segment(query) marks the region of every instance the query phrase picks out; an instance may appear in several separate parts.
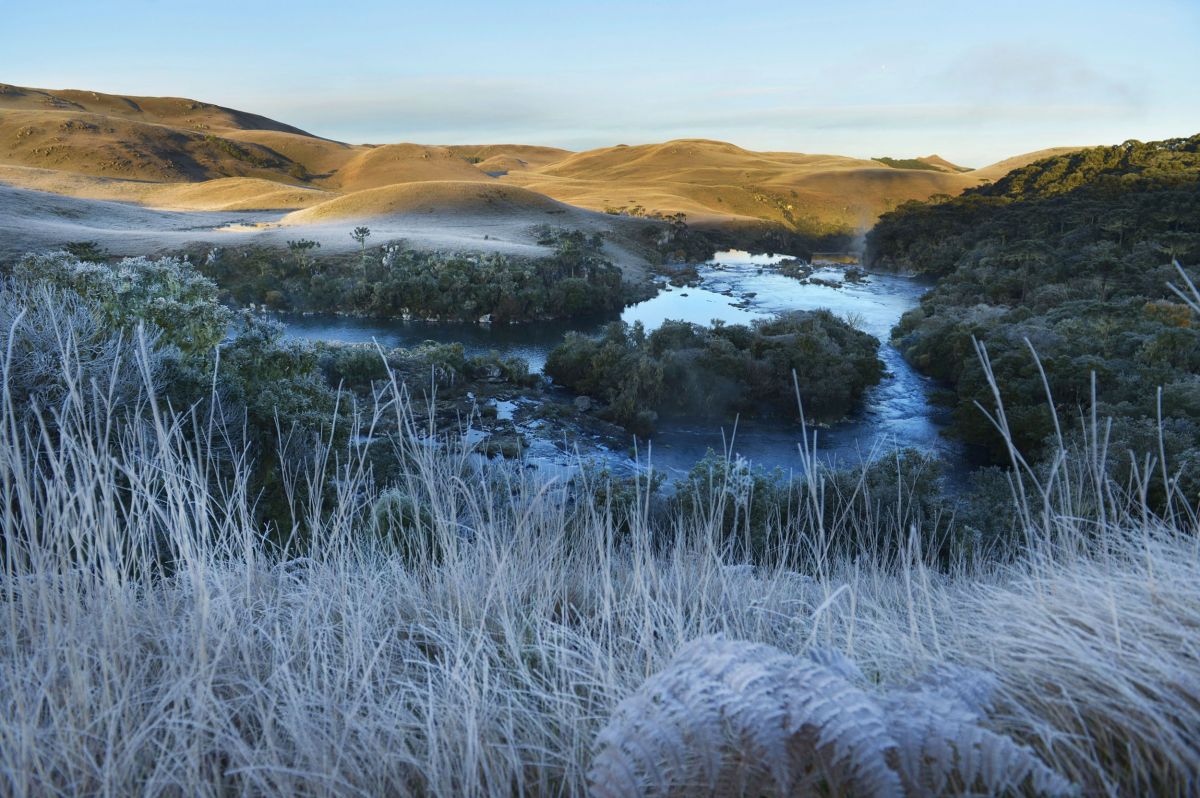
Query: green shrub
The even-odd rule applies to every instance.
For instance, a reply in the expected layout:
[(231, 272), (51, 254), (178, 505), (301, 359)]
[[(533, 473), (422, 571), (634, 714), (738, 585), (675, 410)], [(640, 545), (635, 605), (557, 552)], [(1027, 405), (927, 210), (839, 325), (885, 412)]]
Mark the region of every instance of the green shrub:
[[(912, 449), (889, 451), (856, 467), (836, 467), (814, 462), (815, 476), (790, 476), (779, 469), (766, 470), (738, 457), (730, 458), (710, 451), (675, 486), (671, 507), (715, 534), (715, 543), (734, 557), (762, 561), (781, 555), (797, 558), (811, 553), (812, 546), (835, 552), (870, 551), (892, 556), (903, 551), (908, 540), (880, 532), (918, 533), (927, 548), (925, 553), (944, 560), (963, 551), (962, 540), (951, 536), (952, 500), (943, 492), (941, 464), (935, 457)], [(834, 537), (825, 538), (826, 530), (843, 530)]]
[(696, 463), (684, 479), (676, 483), (672, 501), (673, 507), (685, 518), (696, 519), (700, 527), (711, 529), (716, 533), (718, 547), (729, 550), (734, 559), (761, 559), (781, 545), (793, 527), (798, 513), (795, 503), (799, 496), (793, 485), (779, 469), (769, 471), (754, 467), (743, 458), (729, 458), (709, 450), (704, 458)]
[(387, 378), (387, 366), (384, 357), (374, 345), (334, 345), (326, 344), (319, 346), (319, 367), (327, 383), (331, 385), (340, 385), (348, 390), (359, 391), (369, 390), (373, 383)]
[(877, 354), (878, 341), (825, 311), (794, 312), (749, 326), (716, 324), (710, 328), (679, 321), (668, 321), (648, 336), (640, 325), (610, 324), (599, 338), (571, 334), (547, 356), (546, 373), (558, 382), (580, 393), (599, 398), (607, 405), (603, 412), (608, 418), (640, 434), (649, 434), (660, 415), (727, 419), (735, 415), (797, 415), (795, 383), (809, 418), (839, 418), (851, 409), (868, 387), (880, 381), (883, 370)]
[(83, 261), (102, 262), (107, 260), (110, 256), (107, 250), (95, 241), (80, 241), (64, 244), (63, 249), (69, 254)]
[(437, 526), (428, 505), (413, 498), (402, 487), (392, 487), (381, 492), (371, 507), (370, 521), (373, 532), (391, 544), (407, 564), (414, 565), (428, 562), (439, 563), (444, 553), (437, 532)]
[(651, 467), (648, 471), (622, 474), (614, 471), (609, 465), (589, 460), (583, 462), (578, 472), (571, 477), (568, 486), (570, 495), (574, 501), (588, 506), (600, 517), (611, 523), (613, 529), (623, 534), (628, 533), (636, 517), (652, 517), (662, 520), (664, 506), (661, 500), (660, 491), (666, 480), (666, 474)]
[(602, 241), (577, 233), (554, 235), (555, 254), (536, 260), (519, 259), (499, 254), (477, 255), (420, 252), (388, 244), (378, 258), (364, 247), (361, 256), (331, 255), (318, 260), (308, 242), (289, 242), (291, 258), (263, 248), (226, 251), (218, 258), (204, 262), (204, 271), (221, 286), (229, 300), (240, 305), (266, 303), (271, 292), (283, 296), (283, 309), (301, 311), (344, 312), (383, 317), (401, 317), (474, 322), (487, 317), (498, 324), (614, 313), (624, 306), (626, 291), (620, 270), (601, 255)]

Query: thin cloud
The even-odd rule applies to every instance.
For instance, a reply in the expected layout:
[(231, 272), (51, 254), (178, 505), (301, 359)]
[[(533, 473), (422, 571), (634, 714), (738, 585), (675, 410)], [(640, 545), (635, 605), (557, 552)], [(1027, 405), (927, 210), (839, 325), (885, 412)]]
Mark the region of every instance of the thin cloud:
[[(975, 51), (939, 73), (937, 67), (918, 82), (930, 96), (924, 103), (907, 92), (893, 91), (888, 103), (852, 102), (835, 98), (841, 91), (810, 91), (776, 82), (750, 87), (698, 83), (669, 91), (672, 82), (651, 75), (631, 94), (628, 85), (576, 75), (560, 81), (467, 77), (448, 75), (388, 80), (346, 90), (332, 84), (309, 85), (303, 93), (278, 96), (254, 109), (325, 136), (353, 142), (400, 142), (447, 143), (508, 141), (580, 148), (691, 137), (726, 139), (748, 148), (865, 155), (933, 151), (956, 152), (972, 161), (986, 163), (1025, 149), (1062, 143), (1098, 142), (1111, 131), (1115, 141), (1141, 133), (1150, 111), (1134, 89), (1066, 55), (1033, 58), (1034, 49), (993, 47)], [(1045, 77), (1039, 87), (1030, 72)]]
[(1054, 52), (1026, 45), (1009, 44), (984, 47), (970, 50), (952, 63), (938, 76), (943, 84), (960, 96), (992, 103), (1011, 103), (1050, 104), (1095, 101), (1128, 107), (1141, 107), (1147, 98), (1137, 82), (1102, 71), (1079, 57), (1063, 52)]

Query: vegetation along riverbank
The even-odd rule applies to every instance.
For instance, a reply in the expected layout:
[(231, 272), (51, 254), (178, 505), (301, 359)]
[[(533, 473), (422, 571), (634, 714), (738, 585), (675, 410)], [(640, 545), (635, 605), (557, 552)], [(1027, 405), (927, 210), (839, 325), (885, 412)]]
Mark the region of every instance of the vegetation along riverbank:
[[(897, 345), (913, 365), (952, 386), (956, 435), (990, 449), (1000, 461), (1008, 457), (1008, 442), (978, 406), (992, 401), (991, 375), (1004, 389), (1007, 430), (1021, 454), (1042, 461), (1061, 439), (1078, 437), (1078, 429), (1056, 427), (1054, 409), (1068, 415), (1095, 402), (1098, 415), (1113, 419), (1106, 443), (1117, 452), (1163, 450), (1194, 497), (1200, 486), (1200, 326), (1178, 291), (1184, 277), (1196, 280), (1200, 253), (1200, 136), (1147, 143), (1133, 142), (1057, 156), (1016, 170), (995, 183), (940, 202), (906, 206), (884, 216), (867, 237), (866, 261), (872, 268), (897, 268), (935, 276), (937, 284), (894, 330)], [(987, 374), (975, 351), (975, 341), (987, 349), (992, 375)], [(1129, 478), (1134, 468), (1117, 464)]]

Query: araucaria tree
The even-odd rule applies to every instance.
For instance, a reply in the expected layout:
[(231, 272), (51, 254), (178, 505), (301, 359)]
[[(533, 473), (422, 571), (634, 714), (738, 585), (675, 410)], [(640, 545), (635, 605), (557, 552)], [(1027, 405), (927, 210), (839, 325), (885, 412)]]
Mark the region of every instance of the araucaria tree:
[(288, 240), (287, 245), (289, 250), (297, 260), (298, 265), (302, 268), (307, 268), (311, 263), (311, 251), (320, 247), (320, 243), (316, 241), (304, 239), (298, 240)]
[(360, 247), (364, 255), (366, 242), (372, 232), (365, 226), (357, 226), (351, 233), (351, 237), (360, 244)]

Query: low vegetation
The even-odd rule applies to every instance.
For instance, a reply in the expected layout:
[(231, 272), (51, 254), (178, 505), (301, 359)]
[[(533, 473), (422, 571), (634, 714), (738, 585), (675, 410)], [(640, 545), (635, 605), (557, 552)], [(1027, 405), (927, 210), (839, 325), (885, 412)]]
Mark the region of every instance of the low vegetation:
[(651, 432), (659, 415), (728, 419), (739, 413), (746, 415), (773, 414), (795, 415), (797, 411), (794, 380), (809, 418), (840, 418), (852, 409), (866, 388), (880, 381), (884, 369), (877, 355), (878, 341), (827, 311), (794, 312), (750, 326), (715, 323), (711, 328), (680, 321), (668, 321), (648, 335), (642, 326), (613, 322), (599, 339), (571, 333), (547, 358), (546, 373), (560, 384), (604, 402), (604, 416), (642, 435)]
[[(521, 388), (537, 383), (523, 360), (489, 355), (467, 356), (461, 344), (427, 344), (386, 350), (364, 345), (313, 344), (285, 338), (283, 324), (252, 313), (235, 314), (217, 302), (218, 288), (188, 261), (175, 258), (125, 258), (113, 264), (82, 261), (67, 252), (29, 256), (4, 270), (0, 320), (12, 358), (7, 388), (18, 407), (56, 406), (78, 381), (101, 383), (114, 403), (122, 406), (139, 380), (134, 354), (144, 344), (158, 398), (173, 408), (207, 405), (229, 441), (257, 453), (245, 469), (258, 499), (254, 509), (259, 520), (271, 517), (298, 488), (285, 484), (280, 453), (289, 450), (292, 461), (310, 450), (312, 437), (338, 440), (348, 432), (344, 421), (351, 401), (370, 402), (381, 383), (394, 380), (396, 389), (422, 399), (430, 397), (422, 422), (448, 424), (473, 410), (462, 399), (480, 384)], [(69, 342), (80, 361), (69, 371), (50, 354)], [(394, 471), (398, 465), (384, 456), (377, 458), (378, 468)]]
[(93, 306), (102, 325), (129, 335), (139, 325), (149, 325), (164, 337), (164, 342), (188, 354), (208, 353), (224, 337), (232, 314), (217, 302), (217, 287), (194, 270), (190, 263), (174, 258), (124, 258), (114, 266), (82, 259), (68, 252), (28, 256), (4, 271), (16, 284), (26, 286), (38, 285), (47, 290), (74, 294)]
[[(910, 506), (921, 465), (831, 473), (802, 435), (803, 474), (758, 514), (753, 479), (736, 463), (695, 472), (711, 489), (663, 504), (644, 474), (615, 489), (585, 480), (559, 481), (474, 455), (470, 439), (422, 428), (391, 359), (373, 372), (357, 354), (324, 362), (342, 381), (372, 388), (341, 398), (321, 421), (288, 423), (288, 386), (324, 361), (314, 350), (283, 347), (259, 327), (251, 344), (223, 343), (205, 391), (176, 402), (178, 364), (210, 362), (171, 343), (175, 330), (104, 314), (105, 279), (78, 289), (21, 274), (0, 295), (0, 706), (0, 785), (9, 794), (152, 794), (199, 790), (225, 794), (352, 795), (573, 795), (594, 792), (682, 795), (731, 775), (776, 796), (823, 767), (832, 793), (899, 781), (906, 794), (979, 794), (1007, 787), (1088, 794), (1184, 794), (1200, 779), (1193, 629), (1200, 625), (1199, 519), (1155, 450), (1132, 458), (1139, 476), (1132, 486), (1109, 477), (1104, 419), (1084, 413), (1078, 445), (1060, 447), (1048, 472), (1015, 458), (1001, 479), (1007, 498), (988, 512), (1009, 519), (1013, 537), (940, 553), (925, 513)], [(251, 420), (249, 403), (271, 388), (278, 415)], [(235, 409), (220, 381), (258, 379)], [(264, 461), (274, 462), (277, 498), (262, 506)], [(1150, 485), (1168, 495), (1163, 513), (1145, 501)], [(260, 442), (241, 431), (252, 423), (278, 431)], [(654, 699), (663, 683), (671, 686), (671, 707)], [(760, 531), (752, 554), (741, 542), (753, 528)], [(724, 706), (731, 723), (711, 725)]]
[(260, 146), (250, 146), (219, 136), (208, 134), (203, 136), (203, 142), (214, 150), (234, 160), (248, 163), (255, 167), (262, 169), (282, 169), (286, 164), (270, 150)]
[(290, 248), (288, 254), (262, 248), (214, 250), (207, 253), (193, 252), (203, 274), (213, 279), (221, 288), (223, 298), (236, 305), (253, 304), (284, 311), (336, 312), (374, 316), (474, 322), (484, 318), (499, 323), (522, 322), (612, 313), (623, 308), (626, 290), (620, 270), (600, 254), (601, 243), (580, 233), (558, 234), (554, 255), (533, 261), (497, 254), (479, 255), (420, 252), (394, 244), (368, 249), (369, 229), (357, 228), (355, 240), (361, 244), (360, 254), (317, 256), (313, 249)]
[[(943, 491), (941, 462), (929, 455), (912, 449), (873, 453), (859, 466), (819, 467), (823, 488), (819, 514), (823, 525), (844, 530), (842, 534), (826, 543), (831, 552), (849, 555), (869, 551), (881, 556), (901, 549), (912, 531), (920, 534), (930, 560), (941, 562), (980, 555), (990, 549), (1011, 547), (1016, 539), (1002, 512), (993, 524), (984, 524), (974, 509), (1002, 505), (1010, 498), (1006, 490), (996, 493), (995, 486), (982, 479), (965, 496), (951, 497)], [(790, 556), (802, 560), (804, 556), (792, 548), (796, 540), (778, 536), (815, 511), (804, 503), (812, 485), (806, 478), (780, 469), (766, 470), (740, 458), (710, 452), (673, 485), (666, 515), (705, 516), (721, 546), (741, 559), (757, 563), (776, 561), (790, 550)], [(714, 507), (721, 507), (721, 515), (709, 515)], [(889, 536), (889, 531), (902, 533), (900, 538)]]

